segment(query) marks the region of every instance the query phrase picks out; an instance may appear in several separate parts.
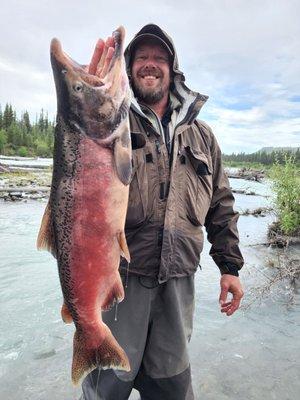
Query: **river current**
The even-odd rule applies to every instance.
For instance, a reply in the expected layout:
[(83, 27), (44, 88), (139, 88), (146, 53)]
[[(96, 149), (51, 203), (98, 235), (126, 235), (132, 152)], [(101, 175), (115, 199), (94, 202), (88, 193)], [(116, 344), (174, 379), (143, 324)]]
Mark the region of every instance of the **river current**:
[[(241, 277), (245, 290), (244, 304), (252, 306), (243, 308), (230, 317), (221, 314), (218, 306), (219, 286), (219, 272), (208, 254), (210, 244), (206, 243), (201, 260), (201, 266), (196, 275), (196, 304), (193, 335), (190, 345), (190, 352), (195, 396), (197, 400), (296, 400), (300, 398), (300, 350), (299, 346), (300, 330), (300, 295), (296, 293), (293, 304), (289, 303), (288, 282), (283, 283), (261, 300), (247, 294), (272, 277), (273, 271), (270, 267), (270, 260), (277, 260), (278, 251), (260, 244), (266, 242), (267, 225), (275, 218), (271, 213), (264, 217), (240, 216), (239, 223), (242, 251), (246, 262)], [(35, 243), (45, 203), (30, 201), (17, 203), (0, 202), (0, 290), (1, 296), (0, 307), (1, 313), (0, 328), (0, 400), (77, 400), (81, 390), (72, 386), (70, 372), (74, 326), (64, 324), (59, 316), (62, 299), (55, 259), (50, 254), (36, 251)], [(262, 197), (270, 194), (269, 185), (234, 179), (230, 184), (237, 189), (250, 189), (263, 196), (236, 195), (236, 207), (239, 211), (271, 205), (271, 197)], [(138, 398), (136, 394), (132, 394), (131, 399)], [(299, 257), (300, 249), (295, 250)]]

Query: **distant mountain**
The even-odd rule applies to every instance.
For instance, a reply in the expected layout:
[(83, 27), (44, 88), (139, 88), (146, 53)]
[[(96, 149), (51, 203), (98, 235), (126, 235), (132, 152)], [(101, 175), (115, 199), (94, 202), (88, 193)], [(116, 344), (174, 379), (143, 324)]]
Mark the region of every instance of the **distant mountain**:
[(276, 151), (277, 152), (291, 152), (296, 153), (297, 150), (300, 149), (300, 147), (264, 147), (262, 148), (255, 153), (263, 153), (271, 154), (271, 153)]

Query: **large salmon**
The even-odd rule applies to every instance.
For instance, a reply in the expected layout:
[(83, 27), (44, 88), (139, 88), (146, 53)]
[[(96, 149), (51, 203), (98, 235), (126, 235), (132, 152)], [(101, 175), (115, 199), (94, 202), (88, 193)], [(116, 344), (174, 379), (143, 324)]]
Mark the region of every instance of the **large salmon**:
[(59, 274), (64, 300), (62, 311), (63, 320), (70, 323), (73, 319), (76, 328), (73, 347), (72, 380), (76, 384), (88, 373), (96, 367), (130, 370), (129, 362), (125, 353), (101, 318), (101, 311), (124, 299), (124, 290), (118, 270), (121, 255), (129, 260), (129, 255), (124, 232), (124, 227), (128, 200), (129, 184), (131, 173), (131, 147), (128, 112), (130, 102), (129, 87), (123, 54), (125, 29), (121, 27), (113, 33), (115, 51), (108, 72), (104, 79), (88, 74), (85, 68), (75, 62), (63, 52), (59, 40), (53, 39), (51, 43), (51, 59), (57, 94), (57, 123), (55, 131), (53, 174), (50, 198), (44, 214), (37, 242), (38, 249), (48, 249), (57, 259)]

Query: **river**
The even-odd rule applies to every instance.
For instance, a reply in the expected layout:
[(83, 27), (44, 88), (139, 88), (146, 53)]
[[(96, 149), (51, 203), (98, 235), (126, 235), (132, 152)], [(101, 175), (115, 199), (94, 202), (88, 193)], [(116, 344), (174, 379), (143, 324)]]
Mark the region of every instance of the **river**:
[[(243, 308), (230, 317), (221, 314), (218, 307), (219, 285), (219, 271), (208, 255), (209, 247), (207, 242), (201, 260), (202, 269), (196, 273), (196, 305), (193, 336), (190, 345), (191, 362), (195, 395), (197, 400), (274, 400), (297, 400), (300, 395), (300, 351), (299, 347), (300, 329), (300, 295), (296, 293), (293, 305), (289, 305), (288, 285), (283, 283), (280, 291), (277, 287), (261, 302), (247, 296), (253, 288), (260, 285), (272, 276), (273, 270), (268, 265), (273, 258), (276, 262), (278, 251), (258, 244), (266, 241), (267, 225), (275, 218), (271, 213), (265, 217), (241, 216), (239, 222), (242, 249), (246, 262), (241, 278), (245, 288), (244, 305), (254, 302), (250, 308)], [(81, 390), (72, 386), (70, 378), (70, 369), (72, 350), (73, 325), (65, 325), (59, 316), (62, 298), (55, 261), (50, 254), (35, 250), (35, 242), (45, 202), (30, 201), (16, 203), (0, 202), (0, 241), (1, 245), (0, 262), (1, 319), (0, 342), (0, 400), (77, 400)], [(241, 211), (262, 206), (270, 206), (271, 197), (238, 195), (236, 197), (236, 208)], [(270, 195), (269, 185), (240, 180), (231, 180), (232, 187), (252, 190), (261, 195)], [(294, 250), (299, 257), (299, 248)], [(138, 398), (134, 393), (132, 399)]]

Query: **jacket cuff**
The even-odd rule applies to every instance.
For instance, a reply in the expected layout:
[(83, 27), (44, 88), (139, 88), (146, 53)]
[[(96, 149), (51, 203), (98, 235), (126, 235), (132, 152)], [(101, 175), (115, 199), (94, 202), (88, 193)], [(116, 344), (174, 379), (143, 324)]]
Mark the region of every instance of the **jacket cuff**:
[(227, 274), (239, 277), (239, 270), (240, 268), (235, 265), (228, 262), (226, 263), (224, 263), (220, 266), (219, 267), (221, 274), (222, 275)]

